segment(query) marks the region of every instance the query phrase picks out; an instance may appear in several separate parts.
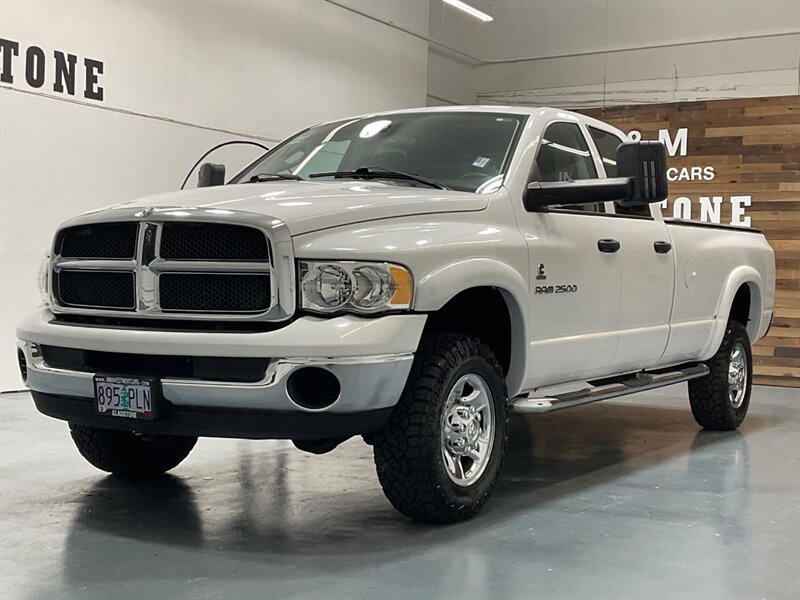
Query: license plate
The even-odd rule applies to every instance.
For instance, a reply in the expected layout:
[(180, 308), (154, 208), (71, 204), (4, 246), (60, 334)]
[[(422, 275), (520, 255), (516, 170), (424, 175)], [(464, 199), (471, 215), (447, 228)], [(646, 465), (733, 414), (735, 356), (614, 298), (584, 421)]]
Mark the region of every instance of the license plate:
[(144, 420), (153, 420), (156, 414), (157, 398), (157, 380), (149, 378), (98, 375), (94, 377), (95, 405), (97, 413), (107, 416)]

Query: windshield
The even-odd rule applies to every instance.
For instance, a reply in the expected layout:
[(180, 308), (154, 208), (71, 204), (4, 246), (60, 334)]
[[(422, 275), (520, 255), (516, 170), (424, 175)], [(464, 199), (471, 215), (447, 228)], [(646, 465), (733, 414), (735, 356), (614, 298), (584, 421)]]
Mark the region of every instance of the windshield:
[[(318, 125), (300, 133), (274, 149), (236, 178), (233, 183), (244, 183), (262, 174), (261, 180), (270, 180), (266, 175), (295, 176), (305, 180), (317, 173), (350, 172), (364, 168), (418, 175), (455, 190), (473, 192), (482, 192), (499, 186), (505, 173), (524, 116), (495, 113), (422, 112), (378, 116)], [(417, 186), (426, 184), (410, 179), (391, 179), (392, 184)], [(334, 174), (313, 180), (334, 179)]]

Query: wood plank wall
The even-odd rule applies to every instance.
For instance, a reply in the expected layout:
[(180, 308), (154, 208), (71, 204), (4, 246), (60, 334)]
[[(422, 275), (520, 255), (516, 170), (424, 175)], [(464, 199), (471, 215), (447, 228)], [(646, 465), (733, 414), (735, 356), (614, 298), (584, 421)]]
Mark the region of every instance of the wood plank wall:
[(731, 196), (750, 196), (753, 204), (744, 210), (751, 219), (751, 226), (762, 230), (775, 251), (777, 271), (775, 318), (770, 333), (754, 347), (754, 382), (762, 384), (800, 387), (800, 96), (776, 97), (617, 107), (581, 111), (618, 127), (627, 133), (634, 129), (640, 131), (644, 140), (659, 139), (659, 130), (667, 129), (673, 142), (680, 128), (687, 128), (687, 153), (668, 158), (670, 167), (714, 166), (714, 180), (689, 180), (671, 181), (668, 205), (663, 211), (665, 216), (673, 216), (673, 201), (685, 196), (691, 200), (691, 218), (700, 220), (700, 197), (722, 196), (721, 223), (731, 223), (732, 211)]

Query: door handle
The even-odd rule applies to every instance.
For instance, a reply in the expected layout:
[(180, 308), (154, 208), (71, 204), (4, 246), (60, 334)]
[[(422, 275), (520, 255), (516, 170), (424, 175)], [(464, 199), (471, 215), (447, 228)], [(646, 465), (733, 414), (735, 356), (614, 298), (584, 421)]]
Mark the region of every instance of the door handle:
[(653, 245), (656, 253), (663, 254), (668, 253), (672, 248), (671, 242), (661, 241), (655, 241)]
[(617, 252), (620, 248), (620, 241), (613, 239), (600, 239), (597, 243), (598, 250), (605, 253), (613, 253)]

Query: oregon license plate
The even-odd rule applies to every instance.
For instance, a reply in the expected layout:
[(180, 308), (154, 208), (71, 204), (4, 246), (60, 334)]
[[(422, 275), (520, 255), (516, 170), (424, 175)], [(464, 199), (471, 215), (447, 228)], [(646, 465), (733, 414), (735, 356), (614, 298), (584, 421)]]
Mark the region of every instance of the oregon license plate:
[(108, 416), (145, 420), (153, 420), (156, 414), (157, 402), (157, 380), (149, 378), (118, 376), (96, 375), (94, 379), (95, 405), (97, 413)]

